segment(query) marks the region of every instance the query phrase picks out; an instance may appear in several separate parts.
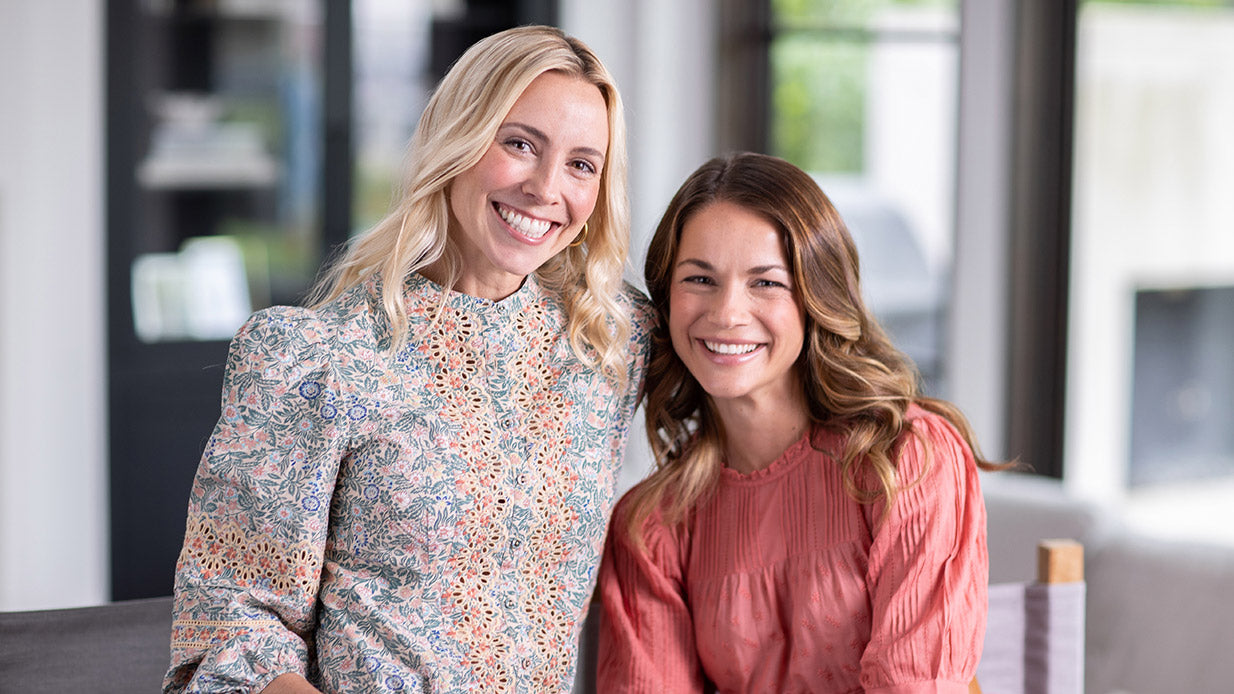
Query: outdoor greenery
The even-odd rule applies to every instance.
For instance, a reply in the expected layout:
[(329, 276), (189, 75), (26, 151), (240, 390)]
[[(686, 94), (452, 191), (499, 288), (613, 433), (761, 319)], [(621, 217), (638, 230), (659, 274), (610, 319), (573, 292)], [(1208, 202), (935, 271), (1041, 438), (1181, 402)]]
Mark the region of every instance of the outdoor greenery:
[(859, 173), (863, 167), (867, 65), (872, 43), (881, 39), (872, 24), (878, 14), (895, 7), (933, 7), (958, 10), (958, 0), (772, 0), (773, 36), (770, 49), (771, 103), (770, 143), (772, 152), (810, 171), (830, 173)]

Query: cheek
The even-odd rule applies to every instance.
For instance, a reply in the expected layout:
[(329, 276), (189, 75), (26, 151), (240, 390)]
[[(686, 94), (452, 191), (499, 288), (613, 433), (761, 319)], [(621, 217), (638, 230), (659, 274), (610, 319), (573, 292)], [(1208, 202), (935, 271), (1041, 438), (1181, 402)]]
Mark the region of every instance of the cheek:
[(685, 332), (686, 314), (686, 308), (675, 292), (670, 294), (669, 304), (668, 329), (674, 347), (680, 352), (679, 341)]
[(804, 348), (805, 332), (805, 317), (798, 307), (794, 306), (786, 310), (784, 318), (788, 332), (792, 335), (794, 340), (798, 347), (797, 352), (798, 357)]
[(573, 215), (578, 219), (580, 223), (591, 215), (594, 210), (598, 200), (600, 191), (599, 182), (585, 184), (577, 188), (571, 196), (572, 207), (574, 208)]
[(462, 181), (467, 192), (470, 196), (485, 195), (490, 191), (508, 187), (518, 180), (518, 163), (507, 156), (494, 144), (473, 167), (457, 177), (455, 181)]
[(446, 193), (447, 201), (451, 211), (460, 216), (464, 216), (471, 213), (472, 204), (480, 197), (479, 191), (482, 185), (478, 179), (478, 172), (474, 168), (457, 177), (451, 182)]

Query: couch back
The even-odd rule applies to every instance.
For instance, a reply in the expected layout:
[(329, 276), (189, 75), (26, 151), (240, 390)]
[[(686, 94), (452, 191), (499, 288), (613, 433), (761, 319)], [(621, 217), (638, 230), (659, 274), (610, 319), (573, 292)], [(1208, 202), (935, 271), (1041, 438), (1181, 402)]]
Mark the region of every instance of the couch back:
[(62, 694), (66, 692), (90, 692), (102, 694), (136, 694), (160, 692), (163, 677), (169, 665), (172, 604), (170, 597), (124, 601), (99, 606), (65, 609), (0, 613), (0, 690), (30, 694)]

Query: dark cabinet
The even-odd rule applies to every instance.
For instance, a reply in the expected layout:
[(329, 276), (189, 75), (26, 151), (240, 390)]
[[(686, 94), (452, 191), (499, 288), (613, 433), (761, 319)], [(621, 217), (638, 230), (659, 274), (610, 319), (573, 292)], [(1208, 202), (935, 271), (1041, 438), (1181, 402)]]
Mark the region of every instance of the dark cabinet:
[[(302, 302), (323, 261), (348, 239), (352, 226), (354, 111), (365, 107), (353, 104), (353, 13), (372, 25), (384, 6), (374, 0), (110, 0), (106, 5), (108, 381), (111, 593), (114, 600), (169, 595), (183, 535), (187, 498), (199, 458), (219, 414), (219, 397), (229, 338), (253, 309)], [(408, 15), (428, 22), (424, 81), (431, 86), (471, 43), (492, 32), (523, 23), (556, 23), (556, 0), (468, 0), (442, 16), (429, 6)]]
[(169, 594), (183, 531), (187, 496), (198, 459), (218, 415), (220, 386), (229, 338), (251, 311), (270, 305), (301, 302), (326, 254), (347, 239), (350, 226), (350, 3), (321, 0), (115, 0), (107, 4), (107, 207), (109, 430), (112, 598), (125, 599)]

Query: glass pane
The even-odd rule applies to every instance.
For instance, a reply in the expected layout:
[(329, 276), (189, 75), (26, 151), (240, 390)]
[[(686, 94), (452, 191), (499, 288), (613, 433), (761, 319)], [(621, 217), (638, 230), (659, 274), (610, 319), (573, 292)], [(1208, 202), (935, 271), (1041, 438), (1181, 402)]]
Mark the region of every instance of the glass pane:
[(789, 35), (773, 41), (771, 52), (772, 78), (772, 122), (771, 139), (773, 151), (809, 171), (859, 173), (863, 170), (866, 67), (869, 51), (865, 44), (837, 43), (803, 35)]
[(788, 2), (773, 2), (774, 35), (770, 46), (771, 97), (770, 150), (814, 174), (850, 227), (861, 254), (867, 302), (899, 346), (918, 364), (928, 393), (945, 394), (941, 344), (953, 240), (958, 63), (958, 10), (956, 2)]
[(946, 14), (957, 14), (959, 0), (773, 0), (772, 7), (774, 21), (778, 28), (827, 28), (847, 30), (862, 28), (866, 29), (898, 25), (898, 15), (891, 11), (899, 8), (911, 10), (940, 10)]
[(1075, 148), (1068, 425), (1068, 480), (1098, 496), (1121, 495), (1122, 490), (1196, 483), (1164, 517), (1182, 517), (1184, 509), (1201, 509), (1225, 481), (1225, 504), (1234, 488), (1234, 442), (1229, 425), (1234, 420), (1229, 355), (1234, 353), (1230, 300), (1234, 279), (1234, 103), (1234, 7), (1217, 2), (1085, 2), (1080, 9), (1077, 40)]
[(1132, 424), (1128, 481), (1133, 486), (1173, 481), (1229, 476), (1234, 469), (1234, 409), (1234, 309), (1234, 285), (1222, 287), (1198, 287), (1164, 290), (1138, 290), (1134, 316)]

